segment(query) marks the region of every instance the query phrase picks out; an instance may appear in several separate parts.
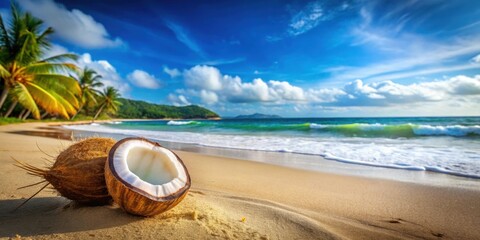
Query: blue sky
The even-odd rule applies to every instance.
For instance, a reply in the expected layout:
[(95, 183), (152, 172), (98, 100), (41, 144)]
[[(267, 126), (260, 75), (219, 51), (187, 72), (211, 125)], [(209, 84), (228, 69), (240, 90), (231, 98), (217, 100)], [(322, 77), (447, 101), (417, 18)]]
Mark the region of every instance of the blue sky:
[[(104, 77), (106, 85), (117, 86), (125, 97), (155, 103), (180, 105), (199, 104), (226, 116), (258, 112), (279, 114), (283, 116), (323, 117), (354, 116), (480, 115), (480, 2), (475, 0), (369, 1), (212, 1), (99, 1), (19, 0), (17, 5), (42, 19), (56, 30), (53, 40), (55, 44), (50, 53), (73, 52), (82, 56), (79, 65), (93, 67)], [(0, 5), (2, 16), (8, 17), (9, 2), (3, 1)]]

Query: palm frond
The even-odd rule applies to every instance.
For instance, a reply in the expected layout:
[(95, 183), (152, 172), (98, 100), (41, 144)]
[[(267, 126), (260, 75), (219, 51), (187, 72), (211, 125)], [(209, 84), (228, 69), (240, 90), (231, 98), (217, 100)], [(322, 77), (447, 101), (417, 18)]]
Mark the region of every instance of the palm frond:
[[(47, 38), (48, 36), (54, 33), (54, 32), (53, 28), (49, 27), (44, 32), (40, 34), (36, 40), (41, 47), (47, 50), (50, 49), (51, 45)], [(42, 21), (40, 24), (43, 23)]]
[(40, 80), (36, 79), (33, 83), (44, 89), (48, 90), (49, 93), (53, 95), (58, 95), (70, 103), (73, 107), (78, 108), (79, 108), (79, 101), (77, 97), (76, 92), (73, 91), (65, 85), (59, 82), (53, 81), (50, 80), (52, 79), (44, 79)]
[(78, 55), (70, 53), (64, 53), (66, 54), (61, 54), (46, 58), (38, 62), (55, 62), (62, 61), (62, 62), (70, 60), (77, 61), (78, 59)]
[(81, 90), (80, 86), (76, 80), (70, 77), (63, 75), (51, 73), (52, 74), (45, 73), (41, 73), (43, 74), (35, 74), (34, 76), (34, 80), (40, 84), (48, 88), (56, 89), (60, 88), (66, 90), (64, 91), (69, 91), (76, 95), (80, 95), (82, 90)]
[(19, 37), (23, 40), (22, 41), (21, 47), (16, 55), (16, 56), (15, 60), (21, 63), (23, 63), (27, 62), (29, 57), (30, 57), (35, 54), (31, 51), (37, 47), (36, 43), (35, 38), (31, 33), (25, 30), (24, 29)]
[(0, 16), (0, 33), (1, 39), (0, 37), (1, 43), (2, 48), (4, 45), (6, 48), (7, 49), (11, 49), (11, 42), (9, 34), (4, 22), (2, 16)]
[(36, 63), (30, 64), (27, 66), (25, 66), (23, 70), (28, 73), (35, 74), (40, 73), (67, 72), (76, 71), (78, 67), (74, 64), (70, 63), (56, 63), (42, 62), (38, 62)]
[(77, 111), (77, 109), (70, 103), (66, 100), (64, 96), (62, 96), (55, 92), (50, 92), (51, 95), (55, 97), (58, 102), (67, 113), (69, 113), (65, 116), (68, 120), (70, 117), (68, 114), (69, 114), (74, 115)]
[(10, 72), (2, 65), (0, 65), (0, 78), (4, 79), (11, 76)]
[(89, 98), (94, 99), (94, 100), (96, 103), (98, 98), (99, 99), (101, 95), (101, 92), (99, 90), (95, 89), (89, 89), (89, 91), (87, 91), (87, 94)]
[(27, 109), (30, 110), (34, 118), (39, 119), (40, 117), (40, 113), (37, 105), (34, 99), (25, 85), (18, 83), (12, 88), (11, 92), (22, 106)]
[(51, 113), (57, 113), (68, 119), (69, 118), (68, 114), (63, 106), (58, 101), (54, 95), (41, 87), (33, 83), (29, 83), (26, 87), (31, 94), (34, 99), (35, 99), (36, 103), (48, 112)]

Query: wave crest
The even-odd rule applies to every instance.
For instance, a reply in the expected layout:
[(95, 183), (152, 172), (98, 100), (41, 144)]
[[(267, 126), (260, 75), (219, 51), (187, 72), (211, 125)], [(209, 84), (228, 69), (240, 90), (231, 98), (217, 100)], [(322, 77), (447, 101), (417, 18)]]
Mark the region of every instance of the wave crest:
[(178, 121), (172, 120), (168, 122), (167, 121), (167, 125), (187, 125), (198, 124), (198, 122), (194, 121)]
[(417, 125), (409, 123), (407, 124), (390, 125), (382, 124), (365, 124), (359, 123), (334, 125), (310, 123), (310, 129), (317, 129), (320, 131), (343, 134), (348, 136), (369, 137), (404, 137), (427, 136), (452, 136), (456, 137), (471, 136), (480, 136), (480, 125), (467, 126), (457, 125), (438, 126), (428, 125)]

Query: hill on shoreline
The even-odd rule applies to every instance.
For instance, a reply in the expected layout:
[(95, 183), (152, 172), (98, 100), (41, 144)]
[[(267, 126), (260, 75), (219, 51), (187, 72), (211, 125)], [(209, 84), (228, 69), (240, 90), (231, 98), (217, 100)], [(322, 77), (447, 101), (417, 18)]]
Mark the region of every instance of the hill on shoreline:
[(272, 115), (257, 113), (253, 113), (255, 114), (245, 115), (239, 115), (233, 118), (238, 119), (259, 119), (276, 118), (282, 118), (281, 116), (277, 115)]
[(143, 101), (133, 100), (122, 98), (119, 100), (122, 104), (119, 109), (115, 117), (129, 119), (158, 119), (167, 118), (190, 119), (196, 118), (197, 119), (210, 119), (219, 118), (218, 114), (208, 109), (195, 105), (183, 106), (177, 107), (177, 106), (154, 104)]

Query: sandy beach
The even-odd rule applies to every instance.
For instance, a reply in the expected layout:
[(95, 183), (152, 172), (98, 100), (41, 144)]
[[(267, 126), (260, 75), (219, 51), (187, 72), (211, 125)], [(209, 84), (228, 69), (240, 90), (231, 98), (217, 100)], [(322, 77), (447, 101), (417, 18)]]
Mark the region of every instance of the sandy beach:
[(143, 218), (129, 215), (114, 205), (91, 207), (76, 205), (50, 189), (43, 191), (20, 209), (12, 211), (20, 204), (38, 190), (38, 186), (17, 190), (17, 188), (41, 181), (36, 177), (28, 175), (25, 171), (14, 166), (14, 158), (39, 167), (48, 165), (48, 161), (71, 143), (70, 132), (53, 128), (47, 123), (26, 123), (0, 126), (0, 228), (0, 238), (71, 239), (99, 238), (104, 239), (480, 239), (480, 204), (480, 189), (470, 189), (435, 186), (300, 170), (248, 161), (210, 156), (188, 152), (176, 151), (186, 164), (192, 178), (192, 188), (185, 200), (172, 210), (151, 218)]

